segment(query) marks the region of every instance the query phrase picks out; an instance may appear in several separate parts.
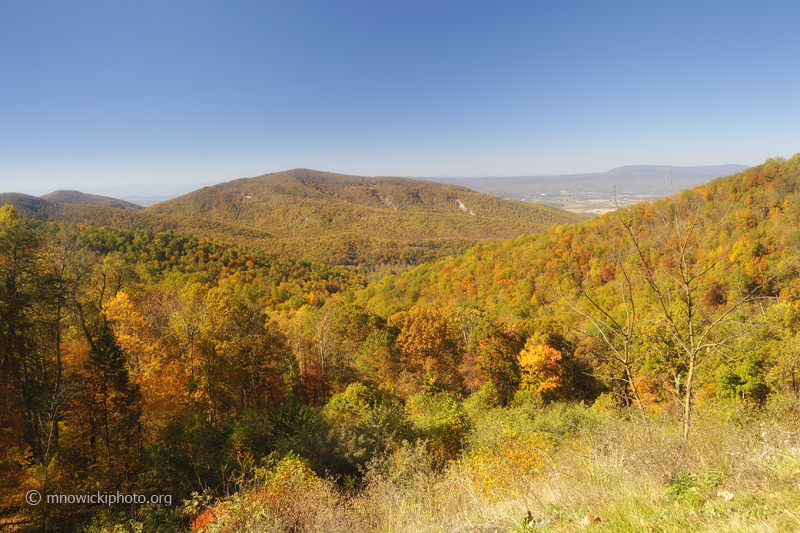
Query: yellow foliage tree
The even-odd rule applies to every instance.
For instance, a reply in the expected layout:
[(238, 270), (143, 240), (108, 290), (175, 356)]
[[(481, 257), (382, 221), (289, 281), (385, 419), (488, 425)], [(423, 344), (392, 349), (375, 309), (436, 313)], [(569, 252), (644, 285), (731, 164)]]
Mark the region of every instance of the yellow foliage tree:
[(541, 344), (534, 344), (535, 340), (529, 339), (525, 347), (519, 354), (517, 358), (520, 366), (521, 374), (521, 389), (529, 391), (544, 399), (550, 399), (557, 391), (562, 384), (563, 368), (560, 362), (562, 355), (557, 349)]
[(187, 399), (185, 395), (187, 378), (187, 371), (179, 361), (169, 356), (143, 314), (137, 309), (126, 292), (121, 291), (106, 304), (105, 313), (119, 346), (127, 355), (127, 361), (131, 379), (141, 387), (144, 400), (143, 413), (146, 420), (157, 427), (163, 427)]

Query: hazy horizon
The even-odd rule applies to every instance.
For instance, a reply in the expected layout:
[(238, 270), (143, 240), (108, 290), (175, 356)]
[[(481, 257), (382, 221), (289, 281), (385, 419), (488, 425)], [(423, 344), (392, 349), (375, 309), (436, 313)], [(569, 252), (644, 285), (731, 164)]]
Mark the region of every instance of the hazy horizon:
[[(161, 195), (171, 198), (204, 187), (224, 183), (232, 180), (217, 180), (213, 181), (178, 183), (128, 183), (108, 185), (72, 185), (66, 184), (61, 187), (12, 190), (0, 190), (0, 193), (18, 193), (36, 196), (43, 196), (59, 190), (75, 190), (85, 193), (112, 197), (122, 199), (145, 196), (150, 197)], [(603, 174), (619, 168), (649, 167), (658, 168), (670, 167), (675, 169), (708, 168), (730, 166), (749, 166), (733, 163), (721, 165), (698, 165), (687, 167), (683, 167), (672, 165), (624, 165), (603, 171), (575, 174), (543, 174), (509, 175), (455, 176), (451, 175), (429, 176), (396, 176), (422, 180), (453, 179), (483, 179), (487, 180), (501, 178), (510, 179), (568, 177), (579, 175)], [(248, 178), (257, 176), (242, 176), (234, 179)], [(374, 176), (390, 176), (384, 173)], [(321, 169), (312, 169), (327, 172)], [(288, 169), (273, 172), (281, 172)]]

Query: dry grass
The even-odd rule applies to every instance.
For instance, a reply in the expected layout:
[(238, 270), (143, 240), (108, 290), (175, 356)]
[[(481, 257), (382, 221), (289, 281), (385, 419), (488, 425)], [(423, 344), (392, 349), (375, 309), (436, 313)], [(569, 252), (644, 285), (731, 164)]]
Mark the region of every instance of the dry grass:
[[(295, 493), (287, 501), (283, 517), (256, 505), (244, 495), (239, 495), (238, 521), (228, 521), (225, 531), (364, 532), (400, 533), (545, 531), (670, 532), (799, 531), (800, 527), (800, 420), (792, 409), (754, 416), (740, 409), (716, 405), (702, 408), (690, 442), (683, 445), (679, 420), (664, 415), (645, 422), (627, 413), (599, 414), (580, 408), (589, 422), (575, 433), (531, 439), (517, 428), (500, 438), (538, 443), (541, 448), (521, 457), (519, 447), (473, 442), (461, 460), (452, 462), (445, 471), (433, 471), (422, 447), (407, 446), (372, 469), (359, 489), (345, 493), (328, 481), (314, 485), (313, 492)], [(533, 521), (524, 518), (530, 511)]]
[[(435, 473), (421, 469), (403, 482), (391, 481), (387, 474), (374, 476), (360, 495), (372, 516), (370, 531), (393, 532), (448, 532), (471, 525), (501, 526), (514, 531), (740, 531), (800, 531), (800, 432), (797, 418), (788, 412), (765, 423), (726, 406), (708, 406), (701, 411), (690, 442), (685, 447), (681, 438), (679, 420), (661, 416), (646, 423), (635, 417), (599, 415), (593, 428), (562, 438), (554, 451), (547, 454), (546, 468), (519, 468), (502, 483), (492, 483), (489, 492), (464, 460), (452, 464), (445, 473)], [(530, 510), (535, 522), (529, 526), (523, 518)], [(516, 465), (508, 464), (504, 474), (513, 471)], [(597, 516), (601, 521), (588, 523), (591, 515)]]

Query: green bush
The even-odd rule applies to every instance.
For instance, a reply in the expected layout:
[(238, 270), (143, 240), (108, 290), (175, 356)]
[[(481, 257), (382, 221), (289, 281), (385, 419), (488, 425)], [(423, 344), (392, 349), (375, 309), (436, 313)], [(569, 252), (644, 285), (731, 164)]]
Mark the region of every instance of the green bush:
[(276, 448), (275, 431), (270, 416), (270, 412), (250, 406), (239, 415), (231, 419), (227, 425), (229, 436), (227, 446), (229, 456), (239, 459), (247, 456), (257, 460), (267, 456)]
[(400, 445), (402, 441), (411, 438), (411, 424), (407, 418), (401, 400), (392, 393), (386, 390), (370, 387), (360, 383), (353, 383), (345, 391), (332, 397), (322, 412), (326, 426), (324, 437), (325, 447), (325, 461), (330, 473), (344, 477), (352, 481), (354, 476), (360, 476), (365, 473), (367, 464)]
[(189, 494), (191, 488), (187, 480), (191, 479), (192, 469), (189, 461), (185, 455), (174, 445), (162, 442), (154, 442), (143, 450), (140, 462), (139, 489), (146, 492), (173, 495), (173, 504)]
[(554, 404), (537, 414), (532, 427), (537, 431), (549, 433), (561, 438), (570, 436), (575, 434), (582, 429), (590, 430), (596, 426), (598, 421), (598, 416), (593, 412), (581, 405), (567, 404)]
[(462, 449), (471, 428), (471, 423), (468, 415), (461, 402), (446, 392), (433, 394), (420, 394), (410, 397), (406, 404), (406, 410), (418, 437), (426, 440), (428, 449), (432, 456), (435, 467), (442, 468), (449, 461), (456, 458)]
[(524, 408), (496, 408), (487, 412), (474, 422), (474, 427), (468, 437), (469, 449), (498, 446), (506, 437), (508, 433), (521, 434), (534, 432), (534, 413)]
[(677, 474), (669, 478), (667, 493), (672, 499), (700, 507), (711, 494), (712, 490), (721, 486), (724, 480), (724, 475), (719, 472), (704, 472), (699, 474), (688, 472)]
[(487, 382), (481, 386), (478, 390), (469, 396), (464, 402), (465, 409), (473, 420), (483, 414), (499, 406), (500, 404), (500, 399), (496, 388), (492, 382)]

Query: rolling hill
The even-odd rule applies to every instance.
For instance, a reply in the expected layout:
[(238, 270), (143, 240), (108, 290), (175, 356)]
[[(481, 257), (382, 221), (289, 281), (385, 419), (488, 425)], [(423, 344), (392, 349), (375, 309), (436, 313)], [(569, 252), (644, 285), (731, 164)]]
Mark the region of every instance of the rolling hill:
[(63, 203), (52, 201), (43, 197), (38, 197), (20, 193), (0, 193), (0, 205), (13, 205), (21, 217), (32, 218), (45, 222), (67, 222), (82, 223), (88, 221), (101, 220), (105, 221), (118, 212), (128, 219), (133, 212), (117, 208), (110, 208), (105, 206), (79, 203)]
[(541, 231), (554, 225), (580, 221), (582, 217), (548, 206), (505, 200), (482, 194), (463, 187), (395, 177), (359, 177), (301, 169), (250, 177), (205, 188), (153, 206), (143, 212), (154, 215), (191, 216), (202, 220), (223, 222), (271, 234), (276, 238), (256, 243), (272, 251), (339, 264), (383, 264), (414, 263), (457, 252), (484, 241), (508, 238)]
[[(98, 204), (93, 196), (76, 193), (56, 195), (51, 199), (69, 199), (72, 203), (57, 202), (15, 193), (0, 194), (0, 203), (15, 204), (21, 215), (47, 221), (58, 221), (123, 229), (176, 230), (255, 246), (269, 252), (340, 265), (382, 265), (415, 264), (458, 253), (478, 244), (539, 232), (556, 225), (578, 222), (586, 217), (544, 205), (501, 199), (458, 186), (396, 177), (359, 177), (301, 169), (249, 177), (201, 189), (138, 211)], [(78, 200), (90, 201), (94, 204), (74, 203)]]
[[(387, 276), (367, 288), (363, 304), (379, 313), (416, 304), (444, 307), (461, 304), (505, 314), (523, 316), (552, 313), (564, 299), (558, 291), (565, 276), (573, 276), (591, 286), (611, 286), (617, 267), (613, 260), (623, 241), (619, 236), (620, 213), (612, 212), (574, 225), (553, 227), (539, 234), (527, 235), (500, 243), (476, 247), (457, 257), (441, 259), (396, 276)], [(709, 298), (732, 299), (741, 291), (753, 286), (770, 270), (791, 262), (795, 266), (770, 286), (772, 296), (779, 294), (788, 301), (800, 300), (800, 279), (795, 262), (800, 260), (800, 157), (800, 153), (789, 160), (769, 160), (764, 164), (680, 192), (678, 196), (683, 204), (698, 206), (698, 218), (688, 226), (706, 227), (692, 251), (694, 260), (716, 266), (707, 276), (716, 278), (707, 287)], [(672, 197), (639, 204), (631, 208), (644, 249), (656, 255), (654, 243), (661, 239), (674, 208)], [(662, 267), (675, 252), (668, 247), (658, 258)]]
[(34, 219), (44, 222), (59, 222), (85, 226), (107, 227), (116, 229), (147, 230), (158, 232), (168, 231), (193, 232), (199, 235), (212, 235), (224, 237), (224, 241), (233, 241), (245, 243), (272, 238), (268, 233), (231, 224), (221, 221), (212, 221), (189, 216), (171, 215), (155, 215), (142, 210), (136, 211), (100, 205), (56, 203), (39, 197), (18, 193), (0, 193), (0, 205), (13, 205), (21, 217)]

